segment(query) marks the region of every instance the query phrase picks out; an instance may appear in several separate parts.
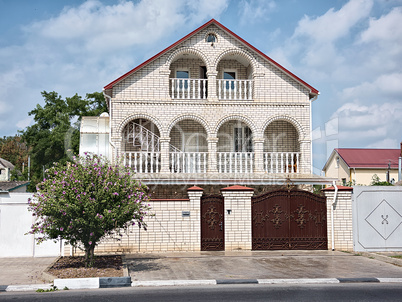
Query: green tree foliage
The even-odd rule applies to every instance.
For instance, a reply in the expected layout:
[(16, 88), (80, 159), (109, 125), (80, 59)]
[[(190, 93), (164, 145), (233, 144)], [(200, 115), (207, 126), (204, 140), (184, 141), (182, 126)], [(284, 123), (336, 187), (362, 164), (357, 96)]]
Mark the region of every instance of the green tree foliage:
[(37, 218), (29, 233), (41, 235), (37, 238), (39, 243), (48, 239), (62, 238), (75, 247), (85, 249), (86, 266), (91, 266), (93, 262), (94, 250), (99, 241), (106, 236), (119, 233), (121, 229), (125, 229), (136, 223), (146, 228), (143, 219), (149, 209), (146, 203), (149, 199), (146, 192), (147, 188), (135, 180), (130, 169), (121, 165), (110, 165), (107, 160), (95, 155), (87, 155), (78, 159), (73, 163), (67, 163), (63, 165), (57, 163), (47, 171), (47, 178), (38, 184), (37, 191), (30, 203), (29, 208)]
[(377, 174), (374, 174), (372, 177), (372, 181), (370, 185), (373, 186), (392, 186), (392, 184), (386, 181), (381, 181)]
[(38, 105), (31, 111), (27, 114), (34, 117), (34, 124), (26, 128), (22, 133), (22, 137), (30, 148), (31, 162), (31, 183), (30, 190), (34, 189), (36, 184), (44, 177), (43, 170), (49, 167), (55, 162), (65, 163), (72, 154), (78, 154), (79, 150), (79, 123), (82, 116), (96, 116), (108, 110), (102, 93), (96, 92), (91, 94), (87, 94), (85, 99), (77, 95), (64, 99), (55, 92), (49, 92), (43, 91), (42, 95), (45, 101), (45, 106)]
[[(0, 138), (0, 157), (7, 160), (12, 163), (16, 167), (12, 171), (12, 180), (26, 180), (27, 169), (26, 169), (28, 162), (28, 153), (29, 151), (26, 144), (23, 140), (21, 136), (15, 135), (16, 136), (11, 136)], [(24, 163), (24, 172), (22, 169), (23, 165)]]

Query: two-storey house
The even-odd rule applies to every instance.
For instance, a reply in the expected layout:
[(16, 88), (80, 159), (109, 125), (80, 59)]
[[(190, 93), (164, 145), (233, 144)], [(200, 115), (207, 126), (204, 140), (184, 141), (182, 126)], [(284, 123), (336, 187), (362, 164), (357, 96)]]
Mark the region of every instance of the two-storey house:
[[(80, 152), (91, 151), (108, 155), (113, 158), (120, 156), (126, 165), (130, 165), (137, 172), (137, 176), (149, 185), (213, 185), (246, 184), (250, 186), (281, 184), (288, 178), (295, 184), (310, 184), (320, 181), (312, 174), (311, 119), (311, 104), (318, 97), (319, 91), (305, 82), (219, 23), (212, 19), (180, 40), (104, 87), (104, 92), (109, 108), (109, 116), (83, 119)], [(99, 131), (99, 123), (104, 130)]]
[[(109, 241), (101, 245), (97, 251), (276, 249), (327, 248), (325, 202), (312, 193), (283, 191), (265, 193), (270, 195), (252, 196), (285, 184), (306, 185), (329, 182), (329, 180), (312, 174), (311, 110), (312, 102), (319, 94), (318, 90), (305, 82), (215, 20), (211, 20), (183, 38), (104, 87), (104, 94), (108, 103), (109, 113), (96, 117), (87, 117), (82, 119), (80, 153), (91, 152), (105, 155), (114, 161), (118, 158), (136, 171), (135, 177), (149, 186), (153, 216), (147, 219), (148, 232), (133, 228), (121, 241)], [(299, 198), (292, 203), (288, 203), (289, 198)], [(212, 196), (207, 193), (221, 193)], [(306, 222), (312, 225), (305, 228)]]

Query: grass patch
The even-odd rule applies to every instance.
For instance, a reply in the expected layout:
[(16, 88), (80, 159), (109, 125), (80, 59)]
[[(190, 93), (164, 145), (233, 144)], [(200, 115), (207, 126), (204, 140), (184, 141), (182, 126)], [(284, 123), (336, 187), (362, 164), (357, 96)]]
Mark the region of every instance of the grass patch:
[(394, 256), (389, 256), (392, 258), (402, 259), (402, 255), (396, 255)]

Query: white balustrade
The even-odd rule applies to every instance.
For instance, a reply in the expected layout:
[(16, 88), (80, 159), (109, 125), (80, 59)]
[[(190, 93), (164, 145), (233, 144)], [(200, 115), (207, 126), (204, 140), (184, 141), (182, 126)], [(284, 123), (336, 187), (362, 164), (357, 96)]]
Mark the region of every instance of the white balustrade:
[(264, 168), (265, 172), (270, 173), (300, 173), (300, 152), (268, 152), (264, 154)]
[(218, 91), (218, 98), (221, 100), (252, 100), (253, 96), (253, 80), (235, 80), (217, 79), (218, 83), (217, 87)]
[(207, 99), (207, 79), (200, 79), (178, 78), (170, 78), (171, 94), (172, 99)]
[(217, 152), (217, 157), (218, 173), (252, 173), (254, 169), (254, 152)]
[(208, 152), (170, 152), (170, 168), (172, 173), (207, 173), (207, 164)]
[(123, 158), (123, 164), (126, 166), (134, 169), (136, 173), (157, 173), (160, 171), (161, 161), (161, 156), (160, 152), (125, 152), (122, 154)]

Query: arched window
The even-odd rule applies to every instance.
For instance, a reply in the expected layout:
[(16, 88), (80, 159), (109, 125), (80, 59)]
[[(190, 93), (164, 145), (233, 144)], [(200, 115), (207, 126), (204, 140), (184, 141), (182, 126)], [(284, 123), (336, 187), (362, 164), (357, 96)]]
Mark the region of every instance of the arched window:
[(211, 33), (209, 34), (208, 34), (206, 38), (206, 42), (211, 43), (215, 43), (217, 39), (215, 34)]

